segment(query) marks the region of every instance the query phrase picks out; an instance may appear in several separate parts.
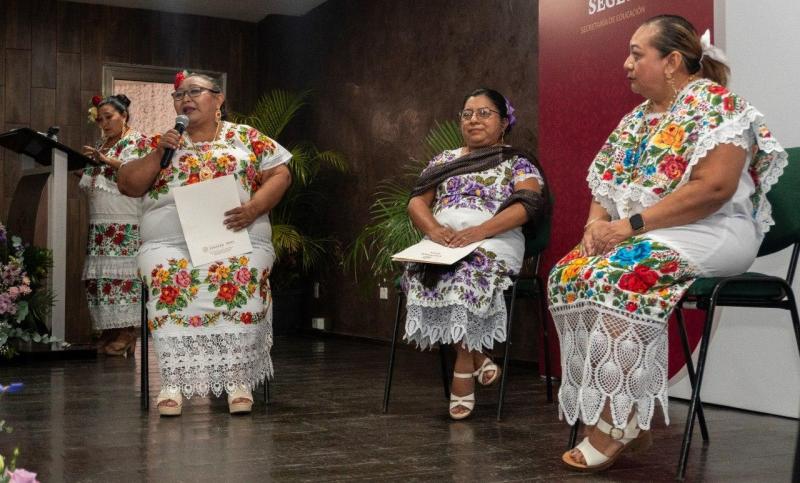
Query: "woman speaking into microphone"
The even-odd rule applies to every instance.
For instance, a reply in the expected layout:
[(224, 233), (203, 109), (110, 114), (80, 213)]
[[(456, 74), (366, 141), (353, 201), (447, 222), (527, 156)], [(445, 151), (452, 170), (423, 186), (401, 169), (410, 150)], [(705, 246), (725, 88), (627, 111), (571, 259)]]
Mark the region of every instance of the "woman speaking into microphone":
[[(291, 183), (291, 176), (286, 164), (292, 156), (286, 149), (254, 128), (225, 121), (225, 96), (217, 80), (202, 74), (181, 72), (176, 75), (173, 102), (177, 114), (189, 119), (183, 135), (173, 128), (161, 136), (154, 151), (144, 158), (124, 163), (119, 172), (119, 189), (123, 194), (142, 197), (141, 244), (137, 262), (149, 292), (148, 325), (154, 340), (161, 373), (162, 388), (156, 400), (160, 415), (181, 415), (183, 396), (227, 393), (230, 414), (250, 412), (253, 404), (252, 389), (266, 377), (271, 377), (272, 313), (270, 288), (268, 278), (274, 257), (268, 213), (280, 200)], [(246, 230), (254, 251), (246, 255), (228, 258), (197, 266), (192, 263), (179, 219), (173, 192), (175, 188), (227, 175), (234, 176), (241, 205), (225, 213), (224, 225), (233, 231)], [(166, 150), (174, 150), (173, 157), (165, 156)]]

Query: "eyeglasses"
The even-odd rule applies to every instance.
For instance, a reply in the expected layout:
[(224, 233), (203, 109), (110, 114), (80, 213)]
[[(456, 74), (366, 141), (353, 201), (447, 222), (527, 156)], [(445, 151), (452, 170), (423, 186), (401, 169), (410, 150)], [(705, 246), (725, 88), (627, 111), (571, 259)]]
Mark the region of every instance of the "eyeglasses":
[(193, 99), (201, 95), (203, 92), (208, 91), (215, 93), (221, 92), (217, 89), (198, 87), (194, 87), (184, 91), (176, 91), (170, 94), (174, 101), (179, 101), (183, 100), (186, 95)]
[(492, 113), (501, 114), (497, 111), (489, 108), (484, 107), (476, 110), (469, 109), (465, 109), (459, 112), (458, 115), (459, 119), (463, 122), (469, 121), (472, 119), (473, 115), (477, 114), (477, 119), (487, 119), (491, 117)]

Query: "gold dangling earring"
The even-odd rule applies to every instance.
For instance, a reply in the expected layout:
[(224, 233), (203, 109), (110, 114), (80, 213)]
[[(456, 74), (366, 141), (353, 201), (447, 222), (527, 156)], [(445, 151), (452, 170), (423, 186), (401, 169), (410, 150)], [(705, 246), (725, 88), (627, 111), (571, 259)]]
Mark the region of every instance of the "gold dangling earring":
[(219, 123), (221, 122), (222, 116), (221, 109), (219, 108), (216, 109), (215, 116), (216, 122)]

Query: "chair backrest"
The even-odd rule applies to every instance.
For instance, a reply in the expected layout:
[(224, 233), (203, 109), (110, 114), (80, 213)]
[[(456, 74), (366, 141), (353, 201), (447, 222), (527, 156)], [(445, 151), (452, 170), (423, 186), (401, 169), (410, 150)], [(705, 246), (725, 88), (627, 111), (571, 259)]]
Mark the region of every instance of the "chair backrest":
[(549, 209), (541, 218), (540, 222), (536, 225), (534, 230), (525, 230), (525, 258), (539, 256), (545, 250), (548, 245), (550, 240), (552, 219), (552, 214), (554, 203), (554, 198), (551, 191), (549, 194)]
[(778, 181), (767, 194), (772, 210), (772, 216), (775, 223), (766, 234), (759, 251), (758, 256), (764, 256), (781, 250), (787, 247), (800, 242), (800, 147), (785, 149), (788, 155), (788, 164)]

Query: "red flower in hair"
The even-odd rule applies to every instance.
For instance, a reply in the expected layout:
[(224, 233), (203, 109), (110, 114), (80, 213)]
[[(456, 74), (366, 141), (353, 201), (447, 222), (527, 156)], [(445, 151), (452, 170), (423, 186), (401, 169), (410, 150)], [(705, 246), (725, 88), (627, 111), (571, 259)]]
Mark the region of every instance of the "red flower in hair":
[(185, 79), (186, 77), (186, 73), (185, 71), (181, 71), (177, 73), (176, 73), (174, 81), (174, 89), (178, 89)]
[(101, 96), (96, 95), (92, 97), (91, 102), (93, 106), (97, 107), (101, 103), (103, 99)]

